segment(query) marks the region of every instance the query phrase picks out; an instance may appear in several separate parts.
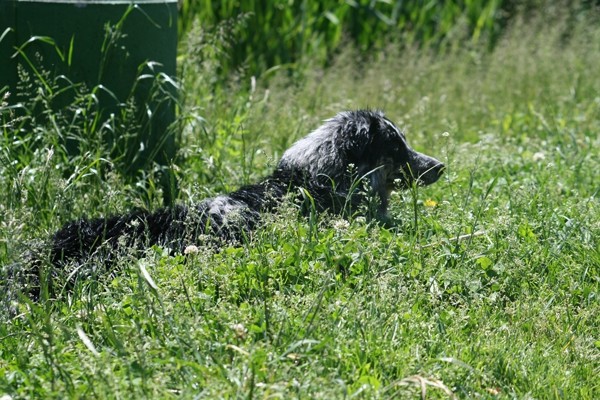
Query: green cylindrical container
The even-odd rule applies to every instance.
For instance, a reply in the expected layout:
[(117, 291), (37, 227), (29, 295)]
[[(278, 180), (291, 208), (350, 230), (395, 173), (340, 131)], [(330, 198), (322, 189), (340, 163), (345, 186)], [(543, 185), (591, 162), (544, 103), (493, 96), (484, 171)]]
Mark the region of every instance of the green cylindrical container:
[[(167, 79), (163, 79), (163, 91), (172, 92), (172, 98), (152, 96), (151, 89), (156, 83), (152, 77), (176, 77), (177, 17), (177, 0), (0, 0), (0, 93), (10, 91), (14, 95), (18, 81), (17, 64), (30, 69), (26, 58), (54, 76), (61, 74), (73, 82), (84, 82), (90, 89), (102, 85), (103, 90), (98, 91), (101, 112), (107, 115), (118, 110), (126, 100), (134, 99), (140, 110), (141, 141), (134, 150), (135, 158), (128, 166), (128, 173), (135, 173), (155, 162), (167, 166), (175, 154), (175, 144), (173, 135), (167, 128), (175, 119), (175, 105), (176, 89)], [(148, 79), (137, 79), (147, 73)], [(140, 156), (140, 147), (146, 155)]]

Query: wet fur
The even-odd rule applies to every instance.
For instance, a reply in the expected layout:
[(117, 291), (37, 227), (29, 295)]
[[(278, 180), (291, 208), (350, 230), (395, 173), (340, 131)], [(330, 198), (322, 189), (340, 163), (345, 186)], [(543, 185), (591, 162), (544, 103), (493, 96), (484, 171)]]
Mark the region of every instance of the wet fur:
[[(120, 250), (142, 250), (158, 244), (168, 247), (177, 252), (183, 252), (187, 246), (204, 244), (214, 239), (214, 243), (243, 241), (260, 222), (262, 213), (275, 211), (286, 195), (294, 196), (302, 202), (310, 197), (317, 210), (328, 210), (335, 213), (358, 210), (368, 196), (377, 200), (379, 216), (386, 216), (390, 193), (393, 189), (406, 187), (414, 182), (426, 185), (435, 182), (443, 170), (443, 164), (435, 159), (412, 150), (408, 145), (403, 133), (379, 111), (360, 110), (340, 113), (297, 142), (285, 152), (271, 176), (256, 184), (245, 186), (236, 191), (187, 206), (183, 205), (161, 209), (155, 212), (137, 211), (105, 218), (83, 219), (69, 223), (56, 232), (51, 241), (50, 260), (55, 267), (64, 267), (69, 264), (79, 266), (91, 257), (97, 257), (103, 265), (111, 264)], [(366, 192), (356, 183), (366, 182)]]

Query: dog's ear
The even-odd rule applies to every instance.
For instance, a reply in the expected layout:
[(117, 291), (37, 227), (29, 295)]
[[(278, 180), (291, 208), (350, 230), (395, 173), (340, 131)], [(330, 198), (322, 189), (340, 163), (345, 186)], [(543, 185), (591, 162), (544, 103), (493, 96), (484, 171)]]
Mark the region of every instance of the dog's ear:
[(369, 145), (372, 141), (373, 137), (371, 130), (372, 121), (367, 118), (352, 118), (347, 120), (340, 126), (340, 130), (338, 133), (336, 143), (337, 147), (342, 150), (346, 157), (346, 160), (351, 163), (355, 163), (364, 158), (364, 154)]

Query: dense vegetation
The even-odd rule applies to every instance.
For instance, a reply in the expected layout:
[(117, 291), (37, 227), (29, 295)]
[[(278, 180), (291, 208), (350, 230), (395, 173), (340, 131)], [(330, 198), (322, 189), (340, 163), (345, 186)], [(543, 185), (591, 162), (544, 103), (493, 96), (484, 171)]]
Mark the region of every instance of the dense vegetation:
[[(379, 107), (404, 130), (414, 147), (444, 160), (449, 169), (437, 185), (395, 194), (391, 211), (399, 224), (389, 229), (361, 218), (343, 219), (329, 215), (299, 217), (293, 204), (283, 205), (246, 244), (184, 256), (156, 247), (139, 259), (125, 253), (118, 263), (121, 272), (113, 279), (82, 282), (61, 298), (33, 303), (23, 296), (0, 301), (0, 396), (4, 398), (216, 398), (220, 397), (375, 398), (415, 397), (440, 398), (600, 398), (600, 174), (600, 28), (594, 6), (544, 7), (541, 1), (506, 20), (494, 13), (507, 10), (507, 2), (462, 1), (444, 31), (438, 13), (415, 25), (408, 5), (397, 12), (394, 27), (418, 39), (405, 43), (382, 22), (369, 35), (347, 21), (363, 21), (359, 10), (394, 10), (389, 3), (356, 1), (329, 8), (330, 16), (314, 2), (289, 2), (307, 13), (285, 14), (286, 21), (311, 21), (299, 31), (308, 38), (289, 60), (277, 45), (247, 41), (269, 31), (248, 21), (274, 21), (250, 16), (208, 24), (190, 24), (180, 43), (181, 141), (177, 163), (171, 167), (180, 182), (179, 202), (191, 203), (266, 176), (286, 147), (341, 109)], [(3, 123), (0, 141), (0, 279), (6, 282), (6, 271), (65, 222), (83, 216), (109, 215), (136, 207), (155, 209), (161, 206), (160, 168), (144, 171), (144, 178), (132, 183), (114, 170), (110, 150), (89, 118), (67, 120), (66, 115), (89, 115), (90, 93), (82, 92), (66, 111), (53, 109), (46, 86), (53, 78), (29, 76), (30, 104), (44, 116), (21, 124), (7, 94), (0, 108)], [(184, 1), (189, 22), (195, 14), (207, 19), (211, 10), (228, 18), (226, 0), (218, 10)], [(63, 148), (61, 135), (78, 138), (84, 151), (72, 156)], [(417, 1), (414, 13), (440, 12), (452, 6)], [(474, 22), (482, 19), (486, 40), (474, 39)], [(120, 128), (135, 133), (136, 125)]]
[[(195, 22), (205, 27), (238, 21), (228, 56), (220, 60), (220, 71), (227, 75), (237, 71), (260, 76), (271, 73), (270, 68), (285, 68), (299, 75), (310, 65), (330, 65), (335, 54), (349, 45), (361, 51), (361, 56), (367, 56), (384, 49), (392, 43), (396, 46), (416, 46), (440, 49), (457, 44), (478, 44), (483, 47), (493, 48), (508, 26), (521, 17), (532, 18), (545, 8), (549, 8), (568, 20), (577, 20), (599, 4), (594, 0), (587, 0), (575, 2), (550, 2), (546, 0), (492, 0), (488, 1), (468, 0), (437, 1), (425, 0), (401, 1), (379, 0), (328, 0), (322, 1), (252, 0), (244, 1), (228, 0), (219, 2), (182, 0), (180, 4), (180, 31), (184, 36)], [(232, 33), (231, 29), (220, 29), (221, 34), (226, 36)], [(219, 44), (224, 37), (220, 36)]]
[(363, 0), (359, 1), (270, 1), (259, 0), (241, 2), (235, 1), (209, 2), (182, 1), (180, 24), (183, 32), (195, 21), (199, 21), (204, 25), (214, 25), (235, 17), (243, 21), (243, 28), (236, 32), (235, 41), (232, 45), (232, 51), (223, 64), (226, 71), (237, 68), (244, 68), (255, 74), (260, 74), (272, 66), (302, 69), (305, 63), (322, 63), (328, 60), (343, 42), (349, 43), (361, 50), (381, 49), (391, 42), (421, 43), (427, 46), (437, 45), (458, 35), (476, 42), (482, 35), (493, 42), (497, 37), (502, 19), (501, 1), (462, 1), (454, 2), (416, 1), (408, 3), (400, 2)]

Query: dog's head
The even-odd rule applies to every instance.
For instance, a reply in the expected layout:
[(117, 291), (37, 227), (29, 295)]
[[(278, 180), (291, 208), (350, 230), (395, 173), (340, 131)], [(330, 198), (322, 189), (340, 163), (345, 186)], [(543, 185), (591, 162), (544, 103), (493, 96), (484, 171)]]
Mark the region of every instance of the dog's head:
[(292, 171), (298, 171), (319, 182), (334, 181), (338, 189), (345, 192), (354, 184), (352, 176), (347, 173), (350, 169), (355, 168), (355, 177), (366, 179), (374, 193), (380, 196), (380, 212), (385, 213), (391, 191), (397, 188), (406, 188), (413, 184), (428, 185), (437, 181), (444, 169), (444, 164), (434, 158), (413, 150), (408, 144), (403, 133), (380, 111), (360, 110), (339, 113), (310, 134), (297, 142), (285, 152), (277, 168)]

